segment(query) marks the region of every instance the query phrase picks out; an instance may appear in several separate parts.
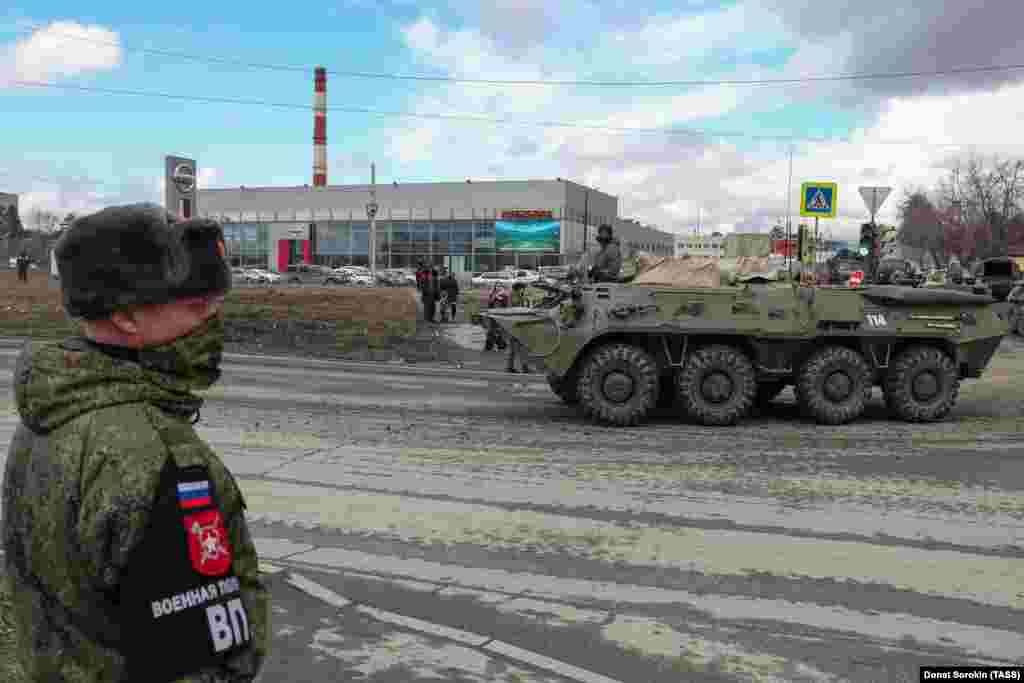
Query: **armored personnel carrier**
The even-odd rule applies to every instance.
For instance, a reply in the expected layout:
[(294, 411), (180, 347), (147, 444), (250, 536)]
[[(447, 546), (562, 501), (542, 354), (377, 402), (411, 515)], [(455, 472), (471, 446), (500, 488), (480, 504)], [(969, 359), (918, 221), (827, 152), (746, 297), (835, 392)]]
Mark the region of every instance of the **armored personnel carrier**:
[(657, 406), (676, 406), (685, 417), (705, 425), (735, 425), (757, 405), (769, 402), (788, 386), (793, 386), (801, 412), (823, 424), (836, 425), (856, 420), (866, 408), (874, 386), (880, 386), (891, 414), (909, 422), (941, 421), (955, 404), (961, 379), (980, 377), (1009, 328), (1004, 313), (990, 296), (962, 291), (879, 285), (851, 288), (748, 283), (737, 286), (687, 288), (611, 283), (554, 287), (542, 285), (549, 295), (539, 307), (494, 310), (482, 312), (523, 345), (532, 362), (544, 364), (552, 391), (566, 403), (579, 405), (587, 416), (600, 423), (622, 426), (639, 424)]

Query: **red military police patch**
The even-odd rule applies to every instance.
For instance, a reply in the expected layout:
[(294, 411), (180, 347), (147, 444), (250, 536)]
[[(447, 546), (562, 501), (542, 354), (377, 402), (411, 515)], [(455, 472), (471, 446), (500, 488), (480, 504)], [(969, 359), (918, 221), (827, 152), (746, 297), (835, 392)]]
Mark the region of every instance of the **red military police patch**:
[(218, 253), (221, 258), (225, 258), (226, 254), (225, 244), (223, 240), (217, 240), (217, 247)]
[(230, 568), (232, 559), (230, 542), (219, 510), (207, 510), (186, 516), (183, 520), (187, 534), (190, 559), (195, 570), (201, 574), (208, 576), (219, 576), (227, 573)]

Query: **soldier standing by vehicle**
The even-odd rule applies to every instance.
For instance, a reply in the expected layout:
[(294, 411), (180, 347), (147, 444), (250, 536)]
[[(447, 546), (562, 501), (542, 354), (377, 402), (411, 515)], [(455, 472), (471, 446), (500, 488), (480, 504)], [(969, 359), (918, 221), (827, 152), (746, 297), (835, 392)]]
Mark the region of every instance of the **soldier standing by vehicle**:
[(442, 320), (448, 319), (453, 322), (455, 321), (459, 291), (458, 283), (453, 273), (446, 269), (444, 269), (444, 276), (441, 280), (440, 285), (441, 290), (446, 297), (445, 307), (442, 311)]
[[(532, 372), (527, 360), (525, 348), (513, 336), (508, 339), (510, 349), (506, 371), (512, 373), (528, 373)], [(511, 299), (511, 305), (513, 308), (520, 307), (527, 307), (529, 303), (526, 293), (526, 284), (520, 281), (513, 283)]]
[[(499, 327), (493, 320), (487, 320), (487, 335), (485, 343), (484, 351), (490, 351), (495, 348), (502, 350), (506, 349), (507, 344)], [(504, 308), (509, 306), (510, 298), (508, 291), (503, 285), (497, 284), (492, 288), (488, 298), (488, 308), (494, 308), (499, 307)]]
[(220, 225), (205, 219), (176, 223), (157, 205), (112, 207), (75, 221), (55, 247), (65, 310), (82, 323), (83, 336), (56, 342), (29, 342), (20, 354), (14, 375), (16, 401), (21, 420), (10, 445), (3, 484), (3, 547), (20, 663), (29, 681), (240, 683), (252, 681), (260, 671), (269, 649), (269, 596), (258, 575), (256, 551), (247, 527), (241, 490), (217, 454), (193, 430), (203, 401), (192, 392), (209, 388), (218, 380), (224, 339), (223, 298), (232, 284)]

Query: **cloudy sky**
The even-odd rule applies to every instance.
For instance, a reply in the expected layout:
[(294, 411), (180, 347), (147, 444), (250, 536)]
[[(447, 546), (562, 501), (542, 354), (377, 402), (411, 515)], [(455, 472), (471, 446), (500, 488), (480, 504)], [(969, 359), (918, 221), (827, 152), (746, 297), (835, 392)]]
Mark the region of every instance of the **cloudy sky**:
[[(146, 3), (53, 1), (0, 10), (0, 191), (21, 192), (24, 216), (34, 207), (80, 212), (126, 201), (160, 201), (164, 154), (197, 157), (204, 187), (311, 183), (312, 67), (328, 67), (328, 147), (330, 184), (368, 183), (369, 163), (376, 160), (379, 181), (486, 180), (566, 177), (620, 197), (620, 214), (681, 233), (692, 230), (700, 210), (705, 229), (765, 230), (786, 214), (789, 154), (793, 150), (793, 213), (801, 180), (838, 181), (840, 216), (826, 225), (848, 239), (866, 215), (856, 187), (880, 184), (896, 188), (881, 217), (889, 220), (903, 189), (932, 184), (958, 155), (1024, 155), (1024, 3), (1017, 0), (632, 0), (453, 0), (437, 5), (403, 0), (298, 3), (204, 2)], [(820, 77), (952, 71), (943, 77), (824, 79)], [(138, 97), (76, 88), (154, 92), (183, 97)], [(288, 107), (203, 101), (192, 97), (274, 102)], [(794, 83), (738, 83), (734, 81), (804, 79)], [(367, 74), (429, 77), (441, 80), (357, 76)], [(46, 82), (61, 88), (26, 87), (24, 82)], [(982, 72), (979, 67), (1011, 66), (1017, 68)]]

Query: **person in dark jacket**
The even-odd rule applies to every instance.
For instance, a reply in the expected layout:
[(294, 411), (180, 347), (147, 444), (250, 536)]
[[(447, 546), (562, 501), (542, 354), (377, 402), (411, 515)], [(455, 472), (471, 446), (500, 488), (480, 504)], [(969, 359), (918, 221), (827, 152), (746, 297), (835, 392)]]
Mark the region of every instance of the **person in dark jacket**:
[(417, 265), (417, 269), (415, 274), (417, 289), (422, 293), (426, 279), (428, 275), (428, 271), (423, 261), (419, 261)]
[(430, 322), (436, 322), (437, 304), (440, 296), (439, 277), (438, 272), (436, 268), (430, 268), (426, 270), (424, 281), (424, 286), (422, 293), (425, 315), (425, 319)]
[(455, 321), (457, 309), (457, 301), (459, 293), (459, 288), (458, 283), (453, 273), (446, 269), (440, 283), (440, 289), (447, 297), (446, 302), (447, 310), (442, 311), (442, 319), (445, 319), (447, 315), (451, 321)]
[(28, 256), (24, 251), (17, 257), (18, 281), (27, 282), (27, 276), (30, 260)]

